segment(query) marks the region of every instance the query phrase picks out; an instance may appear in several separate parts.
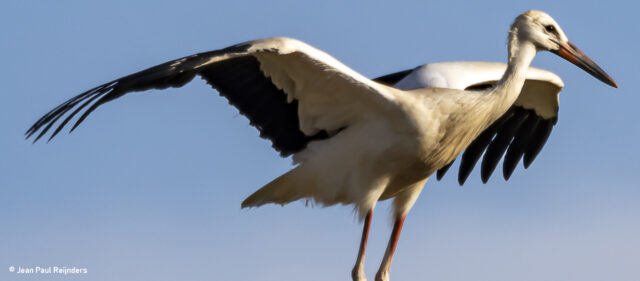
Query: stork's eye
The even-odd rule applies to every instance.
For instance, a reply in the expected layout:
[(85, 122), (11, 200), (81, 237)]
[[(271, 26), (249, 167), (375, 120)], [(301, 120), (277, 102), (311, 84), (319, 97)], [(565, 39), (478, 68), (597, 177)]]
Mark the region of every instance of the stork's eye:
[(552, 33), (556, 33), (556, 30), (554, 26), (552, 25), (547, 25), (546, 27), (545, 25), (545, 30), (548, 32)]

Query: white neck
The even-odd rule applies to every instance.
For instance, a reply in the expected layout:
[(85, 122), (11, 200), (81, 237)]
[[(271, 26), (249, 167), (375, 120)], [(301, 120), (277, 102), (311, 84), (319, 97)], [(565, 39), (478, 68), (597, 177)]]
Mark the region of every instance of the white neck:
[(526, 74), (530, 64), (535, 56), (537, 51), (533, 43), (526, 41), (519, 40), (517, 32), (517, 28), (512, 27), (509, 37), (509, 51), (508, 66), (503, 76), (492, 90), (488, 94), (493, 102), (494, 111), (497, 116), (492, 116), (493, 121), (498, 118), (511, 107), (518, 97), (521, 91), (526, 78)]
[[(516, 27), (512, 27), (509, 38), (509, 60), (507, 69), (502, 77), (495, 86), (487, 93), (472, 93), (464, 91), (459, 91), (460, 103), (464, 105), (457, 108), (458, 112), (447, 112), (446, 109), (451, 107), (442, 107), (444, 118), (440, 120), (443, 130), (442, 134), (433, 134), (441, 137), (437, 141), (440, 146), (435, 157), (441, 161), (438, 165), (445, 165), (453, 160), (463, 150), (487, 127), (498, 119), (511, 107), (518, 97), (526, 79), (527, 70), (536, 53), (536, 46), (531, 42), (519, 40)], [(431, 103), (441, 102), (440, 95), (433, 95), (434, 99)], [(467, 126), (455, 126), (459, 122), (464, 122)], [(447, 95), (447, 101), (452, 96)]]

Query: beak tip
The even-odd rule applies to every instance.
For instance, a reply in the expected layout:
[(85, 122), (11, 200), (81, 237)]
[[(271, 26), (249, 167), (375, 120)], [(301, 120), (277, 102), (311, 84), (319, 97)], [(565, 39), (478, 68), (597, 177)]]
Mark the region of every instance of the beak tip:
[(617, 83), (603, 70), (585, 54), (571, 42), (567, 41), (566, 43), (559, 42), (560, 48), (557, 50), (552, 50), (555, 54), (569, 61), (587, 72), (599, 80), (612, 87), (617, 88), (619, 87)]

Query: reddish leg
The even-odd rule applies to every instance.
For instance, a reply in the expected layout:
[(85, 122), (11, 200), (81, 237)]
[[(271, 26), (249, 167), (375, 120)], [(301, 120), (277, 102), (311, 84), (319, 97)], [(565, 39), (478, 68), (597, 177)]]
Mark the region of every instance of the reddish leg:
[(379, 269), (376, 275), (376, 281), (389, 281), (389, 271), (393, 255), (395, 251), (405, 218), (405, 215), (401, 215), (396, 219), (390, 239), (383, 259)]
[(364, 273), (364, 259), (366, 248), (369, 232), (371, 221), (373, 209), (370, 209), (365, 218), (362, 236), (359, 250), (357, 258), (356, 263), (352, 271), (352, 277), (353, 281), (366, 281), (366, 277)]

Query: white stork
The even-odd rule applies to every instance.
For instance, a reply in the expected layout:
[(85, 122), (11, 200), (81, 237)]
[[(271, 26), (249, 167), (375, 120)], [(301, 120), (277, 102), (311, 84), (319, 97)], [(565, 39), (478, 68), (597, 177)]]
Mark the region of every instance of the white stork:
[[(71, 132), (92, 112), (101, 105), (131, 92), (182, 86), (199, 75), (240, 110), (282, 156), (293, 155), (295, 167), (252, 194), (242, 203), (242, 207), (255, 207), (268, 203), (284, 204), (301, 199), (311, 200), (322, 205), (353, 204), (361, 219), (365, 220), (360, 248), (352, 274), (353, 280), (364, 280), (363, 261), (372, 211), (377, 201), (393, 198), (393, 212), (395, 222), (388, 246), (376, 276), (376, 280), (388, 280), (391, 261), (405, 217), (413, 205), (430, 175), (439, 170), (444, 171), (462, 150), (461, 184), (486, 147), (482, 174), (485, 181), (508, 146), (505, 164), (505, 175), (509, 175), (517, 162), (524, 154), (525, 166), (531, 162), (544, 142), (555, 119), (554, 100), (562, 84), (560, 80), (532, 82), (531, 94), (519, 96), (528, 74), (529, 66), (537, 51), (551, 51), (568, 60), (609, 85), (617, 87), (616, 82), (568, 40), (561, 28), (548, 14), (538, 11), (527, 11), (516, 18), (510, 29), (508, 61), (505, 72), (500, 65), (489, 65), (473, 70), (479, 63), (459, 63), (455, 67), (478, 74), (490, 69), (490, 79), (478, 79), (479, 83), (471, 87), (462, 81), (463, 73), (451, 74), (433, 85), (449, 88), (422, 87), (419, 80), (421, 68), (370, 80), (346, 66), (326, 53), (297, 40), (286, 38), (269, 38), (246, 42), (222, 49), (180, 58), (112, 81), (87, 91), (61, 104), (39, 119), (26, 133), (27, 137), (35, 136), (37, 140), (58, 123), (50, 138), (54, 137), (74, 116), (83, 111), (72, 127)], [(535, 107), (548, 102), (552, 107)], [(487, 82), (496, 81), (487, 87)]]

